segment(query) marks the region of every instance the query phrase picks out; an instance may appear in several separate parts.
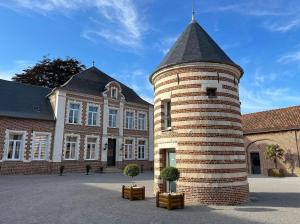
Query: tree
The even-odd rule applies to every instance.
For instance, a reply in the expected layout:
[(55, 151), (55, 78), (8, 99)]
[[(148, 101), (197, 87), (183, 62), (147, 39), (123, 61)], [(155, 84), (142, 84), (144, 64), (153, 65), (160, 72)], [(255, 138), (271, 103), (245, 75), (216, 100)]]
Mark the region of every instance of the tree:
[(267, 159), (273, 159), (275, 166), (276, 170), (277, 168), (277, 160), (279, 160), (283, 159), (284, 154), (284, 150), (277, 144), (270, 144), (272, 145), (268, 145), (266, 149), (265, 156), (266, 154)]
[(123, 173), (125, 174), (123, 175), (130, 176), (132, 179), (132, 185), (134, 185), (133, 181), (133, 177), (137, 176), (138, 175), (139, 175), (140, 170), (138, 165), (136, 164), (128, 164), (124, 169)]
[[(179, 179), (180, 175), (180, 173), (178, 169), (174, 167), (168, 167), (164, 168), (161, 172), (161, 178), (166, 181), (175, 181)], [(169, 184), (169, 192), (171, 192), (171, 187)]]
[(29, 84), (42, 86), (50, 88), (54, 88), (60, 86), (70, 79), (74, 75), (84, 70), (86, 65), (81, 64), (78, 60), (68, 57), (65, 59), (58, 58), (54, 59), (51, 59), (46, 56), (44, 56), (37, 64), (32, 67), (29, 67), (23, 70), (22, 74), (15, 74), (12, 78), (14, 81)]

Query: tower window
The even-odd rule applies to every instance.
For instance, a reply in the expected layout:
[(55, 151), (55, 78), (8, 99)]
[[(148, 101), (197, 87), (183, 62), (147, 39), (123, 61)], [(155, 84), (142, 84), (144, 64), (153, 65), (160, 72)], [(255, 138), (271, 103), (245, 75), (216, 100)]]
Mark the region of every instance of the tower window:
[(207, 88), (206, 90), (208, 98), (216, 98), (217, 96), (217, 88)]
[(171, 101), (166, 101), (164, 105), (165, 111), (165, 129), (167, 130), (171, 129)]

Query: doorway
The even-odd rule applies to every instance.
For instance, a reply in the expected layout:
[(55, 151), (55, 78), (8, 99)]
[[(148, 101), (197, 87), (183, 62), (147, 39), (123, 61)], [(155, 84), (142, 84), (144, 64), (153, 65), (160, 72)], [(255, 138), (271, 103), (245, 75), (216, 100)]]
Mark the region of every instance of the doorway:
[[(175, 150), (167, 150), (167, 167), (176, 167), (176, 155)], [(176, 182), (174, 181), (168, 181), (167, 184), (167, 188), (168, 188), (167, 190), (168, 192), (170, 188), (171, 190), (171, 192), (176, 192)]]
[(115, 166), (116, 164), (116, 139), (109, 138), (108, 140), (108, 144), (107, 159), (107, 166)]
[(259, 153), (260, 152), (252, 152), (250, 153), (251, 167), (251, 173), (254, 174), (261, 174), (260, 158)]

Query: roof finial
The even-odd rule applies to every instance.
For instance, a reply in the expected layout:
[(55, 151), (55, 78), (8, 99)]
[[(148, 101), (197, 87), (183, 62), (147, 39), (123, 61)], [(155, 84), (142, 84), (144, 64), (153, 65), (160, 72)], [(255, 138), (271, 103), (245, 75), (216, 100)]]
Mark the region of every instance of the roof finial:
[(95, 66), (95, 61), (93, 59), (92, 64), (94, 68)]
[(195, 16), (195, 1), (193, 1), (192, 14), (192, 22), (195, 22), (196, 21)]

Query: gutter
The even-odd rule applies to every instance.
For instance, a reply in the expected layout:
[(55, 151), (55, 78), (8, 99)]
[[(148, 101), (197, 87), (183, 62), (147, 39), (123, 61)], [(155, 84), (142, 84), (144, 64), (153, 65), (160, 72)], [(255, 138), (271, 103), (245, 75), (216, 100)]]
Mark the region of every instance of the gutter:
[(295, 135), (296, 145), (298, 160), (298, 167), (300, 167), (300, 159), (299, 148), (298, 144), (297, 131), (296, 130), (294, 131)]

